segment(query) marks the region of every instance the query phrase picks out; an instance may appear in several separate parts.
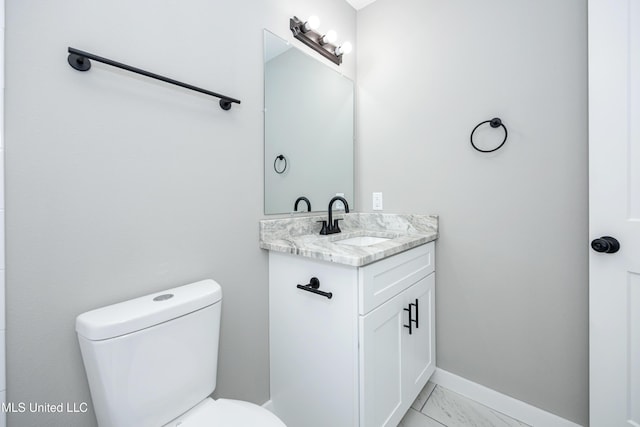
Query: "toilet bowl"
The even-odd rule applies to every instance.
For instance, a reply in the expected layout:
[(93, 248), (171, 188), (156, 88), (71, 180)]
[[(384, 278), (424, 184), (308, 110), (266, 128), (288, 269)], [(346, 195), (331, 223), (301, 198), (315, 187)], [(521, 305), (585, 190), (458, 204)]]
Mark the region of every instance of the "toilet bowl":
[(268, 410), (252, 403), (227, 399), (213, 399), (209, 397), (216, 387), (218, 346), (222, 292), (219, 284), (212, 280), (205, 280), (90, 311), (79, 315), (76, 320), (76, 329), (97, 420), (100, 427), (286, 427), (284, 423)]

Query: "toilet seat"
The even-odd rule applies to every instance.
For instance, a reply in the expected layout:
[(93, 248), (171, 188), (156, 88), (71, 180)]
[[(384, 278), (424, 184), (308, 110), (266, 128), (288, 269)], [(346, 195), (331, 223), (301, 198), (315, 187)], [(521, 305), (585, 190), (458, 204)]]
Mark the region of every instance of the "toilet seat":
[(207, 398), (182, 416), (165, 425), (164, 427), (274, 427), (287, 427), (284, 423), (271, 412), (258, 405), (244, 401), (228, 399), (221, 399), (215, 400)]

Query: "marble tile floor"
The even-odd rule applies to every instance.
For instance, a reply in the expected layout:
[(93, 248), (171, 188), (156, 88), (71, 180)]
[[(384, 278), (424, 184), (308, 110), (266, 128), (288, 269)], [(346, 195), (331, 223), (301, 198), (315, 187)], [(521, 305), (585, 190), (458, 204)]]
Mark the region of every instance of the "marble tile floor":
[(526, 424), (514, 419), (436, 384), (428, 382), (397, 427), (521, 427), (531, 427)]

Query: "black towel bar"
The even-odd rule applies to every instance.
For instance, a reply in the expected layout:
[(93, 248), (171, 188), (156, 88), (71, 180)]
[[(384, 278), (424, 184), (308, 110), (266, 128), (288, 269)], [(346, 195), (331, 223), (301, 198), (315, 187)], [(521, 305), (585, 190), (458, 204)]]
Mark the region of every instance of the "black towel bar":
[(70, 66), (79, 71), (86, 71), (91, 68), (91, 64), (90, 60), (93, 60), (151, 78), (182, 87), (191, 90), (215, 97), (220, 98), (219, 105), (224, 110), (229, 110), (231, 107), (231, 103), (235, 103), (240, 104), (242, 101), (223, 95), (185, 83), (118, 62), (89, 53), (68, 46), (69, 57), (68, 55), (68, 62)]
[(300, 289), (320, 295), (325, 297), (331, 299), (333, 295), (331, 292), (325, 292), (318, 289), (320, 285), (319, 279), (312, 277), (309, 284), (305, 285), (298, 284), (296, 287)]

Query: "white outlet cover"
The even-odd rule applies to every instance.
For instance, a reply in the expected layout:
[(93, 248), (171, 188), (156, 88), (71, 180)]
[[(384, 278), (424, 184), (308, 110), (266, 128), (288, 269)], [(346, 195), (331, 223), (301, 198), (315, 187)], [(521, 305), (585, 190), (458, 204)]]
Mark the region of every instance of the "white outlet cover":
[(373, 192), (372, 194), (372, 198), (373, 210), (383, 210), (383, 201), (382, 192)]

